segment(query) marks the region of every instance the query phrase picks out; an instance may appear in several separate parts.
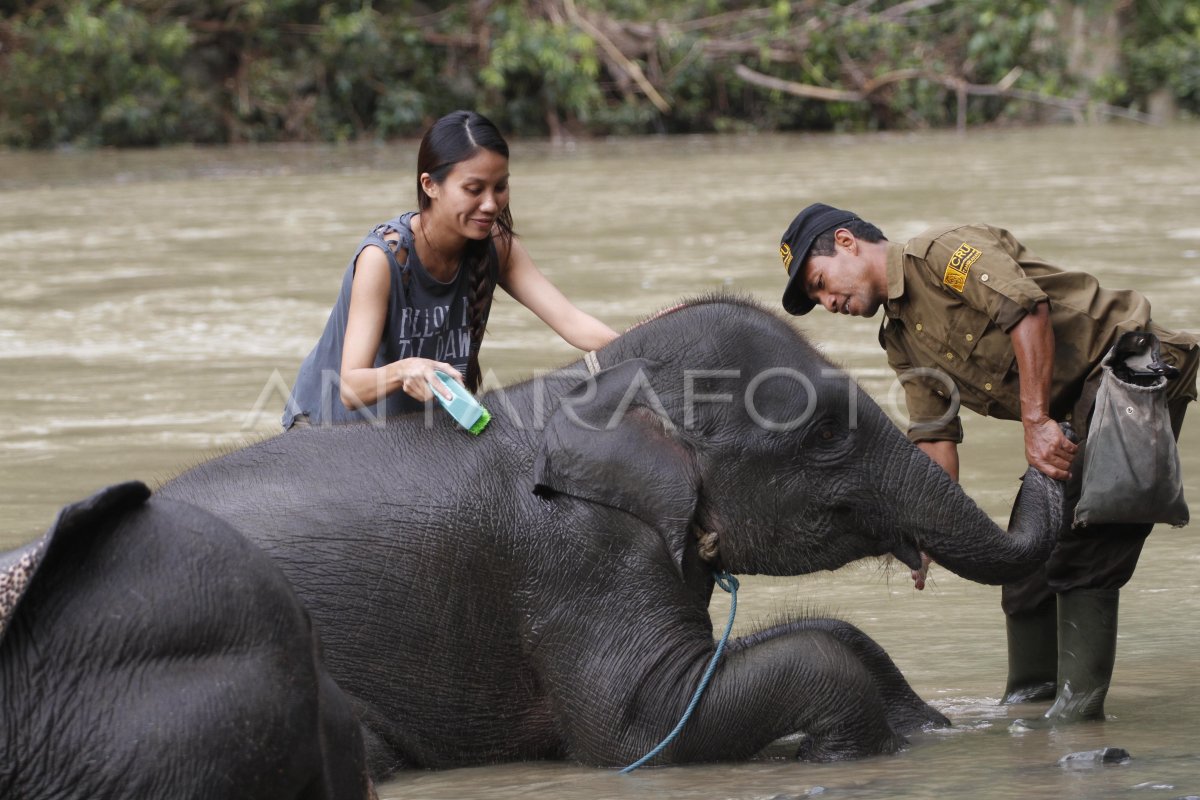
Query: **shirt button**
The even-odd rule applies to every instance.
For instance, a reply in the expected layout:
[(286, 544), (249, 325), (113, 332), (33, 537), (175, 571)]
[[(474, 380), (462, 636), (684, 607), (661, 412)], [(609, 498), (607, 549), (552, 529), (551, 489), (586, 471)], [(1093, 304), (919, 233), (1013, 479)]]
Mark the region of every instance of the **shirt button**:
[(922, 331), (923, 330), (923, 326), (921, 323), (917, 323), (915, 327), (918, 332)]
[(972, 334), (969, 333), (965, 335), (965, 338), (968, 343), (969, 342), (973, 341), (973, 337), (974, 338)]
[(992, 389), (992, 384), (989, 382), (984, 384), (984, 387), (986, 391), (991, 391)]
[(947, 360), (953, 360), (954, 356), (953, 352), (947, 352), (945, 356)]
[(988, 274), (985, 273), (981, 275), (981, 281), (986, 282), (990, 279), (989, 278)]

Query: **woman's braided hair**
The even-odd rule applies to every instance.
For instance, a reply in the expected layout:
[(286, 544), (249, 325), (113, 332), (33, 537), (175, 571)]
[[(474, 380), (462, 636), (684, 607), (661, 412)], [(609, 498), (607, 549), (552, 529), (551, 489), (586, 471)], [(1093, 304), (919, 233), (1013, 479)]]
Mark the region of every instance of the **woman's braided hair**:
[[(459, 110), (442, 117), (426, 132), (420, 144), (417, 171), (417, 198), (419, 211), (424, 212), (430, 208), (431, 200), (422, 188), (420, 176), (427, 172), (434, 182), (440, 184), (456, 164), (472, 157), (482, 148), (508, 158), (510, 153), (507, 143), (494, 124), (484, 116), (472, 111)], [(491, 235), (481, 240), (468, 239), (460, 263), (460, 269), (467, 269), (469, 283), (468, 300), (470, 347), (465, 384), (473, 392), (478, 389), (482, 376), (478, 357), (495, 288), (495, 277), (499, 272), (499, 253)], [(506, 206), (498, 215), (495, 223), (496, 234), (504, 241), (508, 253), (514, 233), (510, 209)]]

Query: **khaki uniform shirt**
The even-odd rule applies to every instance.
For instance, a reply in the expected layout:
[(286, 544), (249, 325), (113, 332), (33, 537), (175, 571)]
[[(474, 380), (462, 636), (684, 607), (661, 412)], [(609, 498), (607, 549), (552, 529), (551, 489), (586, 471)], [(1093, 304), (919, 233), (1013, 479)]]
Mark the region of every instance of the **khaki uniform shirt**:
[[(1048, 301), (1056, 345), (1050, 400), (1050, 416), (1061, 421), (1081, 412), (1074, 407), (1088, 381), (1098, 379), (1100, 362), (1121, 332), (1150, 328), (1163, 340), (1162, 359), (1178, 367), (1195, 360), (1196, 337), (1152, 325), (1150, 303), (1137, 291), (1105, 289), (1088, 273), (1060, 269), (1034, 255), (1005, 230), (980, 224), (933, 228), (903, 244), (888, 242), (887, 278), (888, 294), (879, 340), (904, 388), (910, 420), (910, 441), (963, 441), (956, 394), (961, 405), (983, 415), (1019, 421), (1021, 412), (1017, 366), (1010, 335), (1012, 328), (1040, 302)], [(1169, 397), (1181, 394), (1196, 399), (1194, 364), (1191, 377), (1168, 384)]]

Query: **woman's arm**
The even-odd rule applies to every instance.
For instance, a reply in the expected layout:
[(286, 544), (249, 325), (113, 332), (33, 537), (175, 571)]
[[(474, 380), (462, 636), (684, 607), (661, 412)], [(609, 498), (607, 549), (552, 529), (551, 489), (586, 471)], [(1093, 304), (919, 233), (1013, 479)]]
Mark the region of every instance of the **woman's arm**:
[[(340, 398), (345, 407), (352, 409), (370, 405), (400, 389), (421, 402), (431, 398), (429, 382), (433, 381), (435, 368), (461, 381), (461, 377), (452, 365), (421, 358), (406, 358), (375, 368), (374, 364), (385, 325), (391, 287), (390, 269), (386, 255), (378, 247), (368, 246), (363, 249), (356, 261), (340, 368)], [(448, 400), (452, 397), (448, 391), (439, 390)]]
[(500, 245), (502, 268), (499, 283), (512, 297), (529, 309), (568, 343), (582, 350), (596, 350), (619, 335), (606, 325), (578, 308), (541, 273), (519, 239), (513, 237), (505, 259), (504, 247)]

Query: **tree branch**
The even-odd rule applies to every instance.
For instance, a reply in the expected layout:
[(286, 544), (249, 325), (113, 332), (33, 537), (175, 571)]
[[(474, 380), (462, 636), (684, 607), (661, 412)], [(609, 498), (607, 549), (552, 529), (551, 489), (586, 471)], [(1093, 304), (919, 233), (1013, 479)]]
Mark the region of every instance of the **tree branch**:
[(861, 92), (831, 89), (780, 79), (757, 72), (739, 63), (735, 68), (735, 74), (746, 82), (765, 88), (784, 92), (793, 95), (815, 99), (828, 102), (862, 102), (865, 98)]
[(890, 21), (897, 21), (911, 12), (920, 10), (941, 4), (946, 0), (907, 0), (907, 2), (903, 2), (879, 12), (878, 16), (883, 19)]
[(592, 23), (579, 14), (573, 0), (562, 0), (569, 19), (604, 50), (613, 61), (617, 63), (636, 84), (661, 113), (667, 114), (670, 110), (670, 105), (659, 93), (645, 76), (637, 63), (627, 58), (609, 38)]
[(1081, 113), (1089, 108), (1111, 116), (1125, 118), (1148, 124), (1159, 124), (1157, 118), (1140, 112), (1083, 99), (1062, 97), (1011, 87), (1020, 73), (1013, 70), (995, 85), (972, 84), (959, 77), (939, 74), (920, 69), (901, 69), (871, 79), (858, 91), (839, 90), (798, 83), (768, 76), (740, 64), (734, 70), (736, 75), (751, 84), (797, 96), (829, 102), (868, 102), (871, 95), (892, 84), (911, 79), (920, 78), (943, 85), (959, 94), (960, 100), (959, 128), (965, 127), (963, 104), (966, 95), (997, 96), (1050, 105)]

